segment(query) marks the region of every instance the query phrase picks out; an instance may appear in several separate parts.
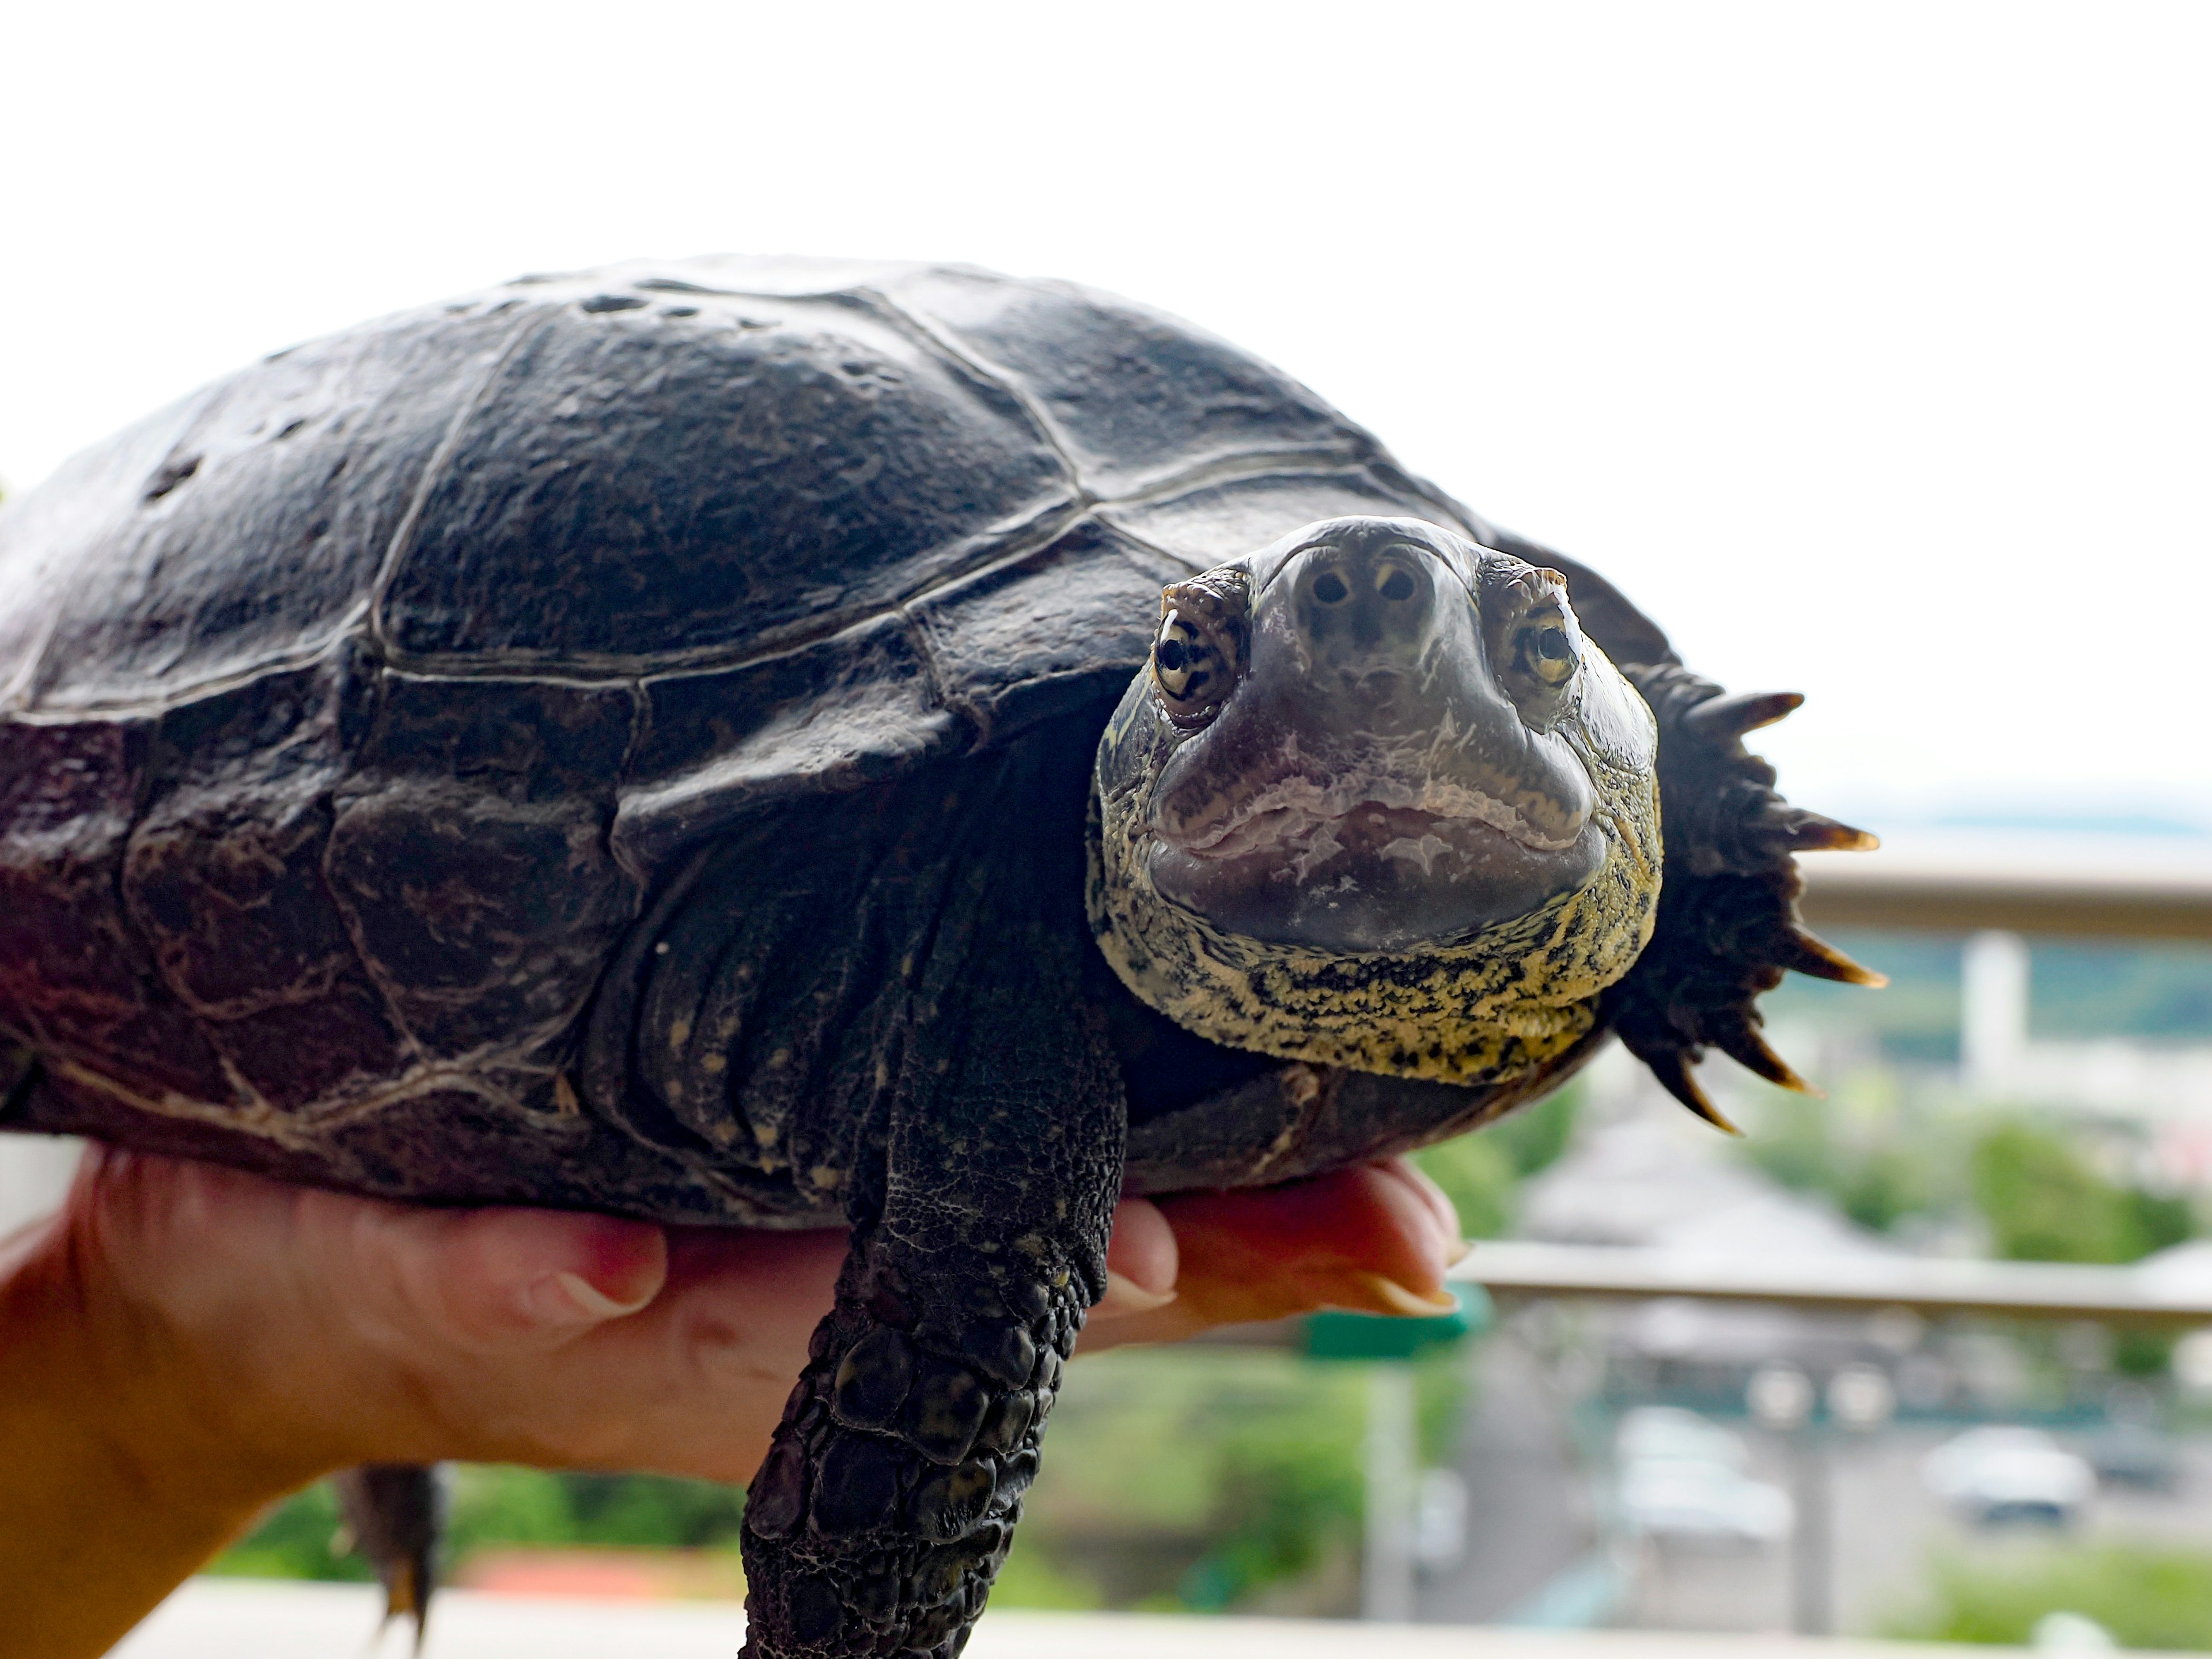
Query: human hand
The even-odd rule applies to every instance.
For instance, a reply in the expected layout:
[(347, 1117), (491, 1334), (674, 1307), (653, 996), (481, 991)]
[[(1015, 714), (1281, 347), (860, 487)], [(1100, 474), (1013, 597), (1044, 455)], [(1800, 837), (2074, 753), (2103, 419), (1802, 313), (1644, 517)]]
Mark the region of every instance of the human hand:
[[(742, 1482), (754, 1472), (831, 1295), (846, 1244), (842, 1231), (674, 1229), (593, 1215), (524, 1209), (444, 1210), (397, 1205), (283, 1184), (215, 1166), (94, 1147), (60, 1214), (0, 1248), (0, 1453), (19, 1479), (0, 1495), (0, 1534), (43, 1540), (0, 1558), (0, 1605), (43, 1607), (40, 1653), (98, 1653), (271, 1498), (353, 1463), (460, 1460), (645, 1470)], [(1188, 1336), (1212, 1325), (1331, 1305), (1422, 1312), (1460, 1246), (1449, 1201), (1402, 1161), (1356, 1169), (1279, 1189), (1124, 1201), (1109, 1252), (1109, 1290), (1085, 1329), (1082, 1351)]]
[[(526, 1209), (447, 1210), (397, 1205), (280, 1183), (220, 1167), (94, 1148), (59, 1222), (117, 1366), (161, 1356), (167, 1439), (204, 1442), (281, 1489), (350, 1462), (453, 1459), (655, 1471), (742, 1482), (757, 1465), (831, 1295), (846, 1244), (843, 1231), (672, 1229), (597, 1215)], [(1083, 1351), (1188, 1336), (1212, 1326), (1330, 1305), (1397, 1313), (1427, 1311), (1457, 1243), (1456, 1220), (1442, 1193), (1401, 1159), (1276, 1188), (1124, 1201), (1109, 1248), (1110, 1291), (1085, 1329)]]

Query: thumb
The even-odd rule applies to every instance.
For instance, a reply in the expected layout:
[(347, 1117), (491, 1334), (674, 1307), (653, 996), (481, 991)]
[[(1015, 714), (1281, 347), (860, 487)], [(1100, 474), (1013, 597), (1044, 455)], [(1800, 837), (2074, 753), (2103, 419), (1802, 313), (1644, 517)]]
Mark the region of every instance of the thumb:
[(480, 1352), (542, 1351), (563, 1346), (609, 1322), (636, 1312), (650, 1304), (666, 1283), (668, 1260), (667, 1237), (659, 1226), (601, 1215), (519, 1208), (438, 1211), (379, 1205), (352, 1209), (349, 1242), (371, 1282), (369, 1300), (405, 1322), (426, 1323), (432, 1337)]

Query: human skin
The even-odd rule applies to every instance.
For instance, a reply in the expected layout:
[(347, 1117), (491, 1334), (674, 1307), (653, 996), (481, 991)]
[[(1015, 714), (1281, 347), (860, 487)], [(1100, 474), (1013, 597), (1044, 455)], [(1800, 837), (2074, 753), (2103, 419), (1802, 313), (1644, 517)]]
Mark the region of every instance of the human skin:
[[(843, 1233), (673, 1229), (605, 1217), (523, 1209), (435, 1211), (293, 1187), (212, 1166), (94, 1147), (58, 1215), (0, 1243), (0, 1658), (94, 1659), (278, 1497), (356, 1463), (457, 1460), (645, 1470), (738, 1483), (758, 1466), (846, 1253)], [(1437, 1305), (1446, 1266), (1464, 1250), (1449, 1200), (1407, 1163), (1393, 1160), (1270, 1190), (1123, 1201), (1108, 1254), (1112, 1283), (1082, 1337), (1081, 1353), (1328, 1305), (1407, 1314)]]

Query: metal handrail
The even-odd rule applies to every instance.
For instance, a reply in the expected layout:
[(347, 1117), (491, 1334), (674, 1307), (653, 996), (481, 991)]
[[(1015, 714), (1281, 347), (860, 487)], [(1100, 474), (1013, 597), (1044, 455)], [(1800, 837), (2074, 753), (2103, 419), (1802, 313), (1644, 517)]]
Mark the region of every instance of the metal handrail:
[(1869, 854), (1810, 854), (1799, 859), (1807, 889), (1800, 908), (1814, 927), (1854, 926), (1946, 931), (2000, 929), (2025, 933), (2212, 941), (2212, 842), (2203, 849), (2154, 837), (2035, 837), (2019, 840), (1906, 835)]
[(1480, 1243), (1449, 1277), (1480, 1285), (1494, 1297), (1613, 1300), (1681, 1297), (1720, 1301), (1778, 1304), (1807, 1310), (1870, 1313), (1901, 1309), (1928, 1316), (1969, 1313), (2135, 1325), (2188, 1327), (2212, 1324), (2212, 1266), (2200, 1278), (2152, 1265), (2124, 1267), (1859, 1255), (1748, 1260), (1661, 1248), (1492, 1241)]

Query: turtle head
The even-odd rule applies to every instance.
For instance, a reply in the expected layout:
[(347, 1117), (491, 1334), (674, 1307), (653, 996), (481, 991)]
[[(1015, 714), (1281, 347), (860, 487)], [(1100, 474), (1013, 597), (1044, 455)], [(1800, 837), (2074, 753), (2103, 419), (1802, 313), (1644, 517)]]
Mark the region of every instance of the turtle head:
[(1591, 1029), (1596, 994), (1626, 971), (1649, 937), (1660, 883), (1655, 723), (1641, 698), (1579, 629), (1562, 577), (1417, 520), (1350, 517), (1310, 525), (1255, 555), (1165, 589), (1152, 658), (1123, 698), (1098, 748), (1091, 911), (1105, 955), (1137, 996), (1200, 1035), (1237, 1047), (1364, 1070), (1471, 1083), (1500, 1079), (1555, 1057)]

